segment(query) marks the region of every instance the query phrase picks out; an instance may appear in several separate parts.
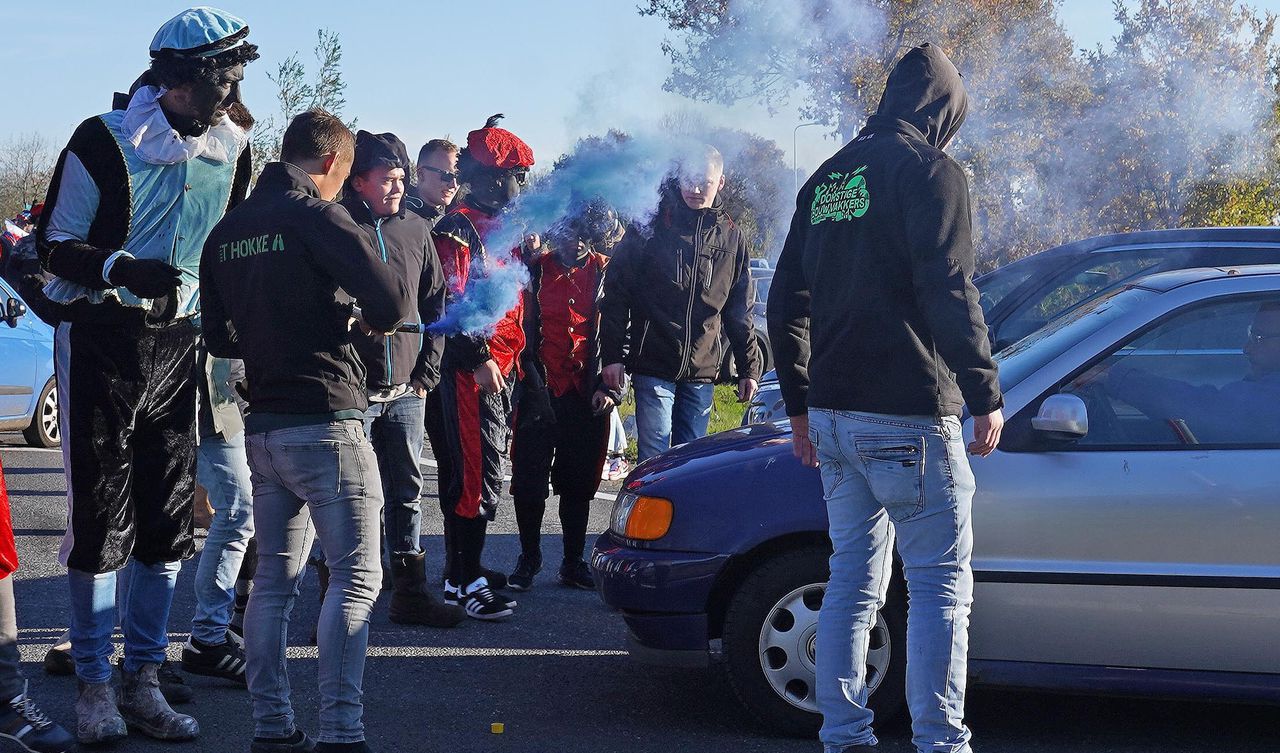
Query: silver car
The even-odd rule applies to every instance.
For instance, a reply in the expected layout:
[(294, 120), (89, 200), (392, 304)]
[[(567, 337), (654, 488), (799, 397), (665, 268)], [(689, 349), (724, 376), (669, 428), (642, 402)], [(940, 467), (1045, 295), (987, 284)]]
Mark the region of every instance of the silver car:
[[(974, 462), (975, 600), (971, 624), (970, 670), (975, 683), (1085, 691), (1280, 701), (1280, 286), (1280, 265), (1164, 271), (1113, 290), (1061, 317), (998, 354), (1007, 423), (999, 450)], [(718, 644), (735, 690), (756, 717), (777, 728), (808, 732), (817, 726), (811, 639), (825, 578), (825, 512), (815, 474), (791, 459), (776, 384), (765, 384), (752, 417), (778, 427), (751, 426), (695, 442), (641, 465), (628, 480), (627, 493), (670, 500), (670, 528), (657, 540), (630, 542), (626, 525), (616, 524), (595, 548), (604, 599), (625, 612), (637, 653), (653, 661), (690, 660)], [(900, 573), (873, 633), (869, 672), (872, 705), (887, 714), (901, 706), (905, 609)], [(704, 602), (706, 635), (677, 640), (665, 626), (697, 624), (689, 609)], [(665, 598), (647, 583), (679, 585), (678, 615), (663, 621)], [(697, 577), (705, 578), (706, 594), (692, 592)], [(646, 578), (628, 591), (633, 572)]]

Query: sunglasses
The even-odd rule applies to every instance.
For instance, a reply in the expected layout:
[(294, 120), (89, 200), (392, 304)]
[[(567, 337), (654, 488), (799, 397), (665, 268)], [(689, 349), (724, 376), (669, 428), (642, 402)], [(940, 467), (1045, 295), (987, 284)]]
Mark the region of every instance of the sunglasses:
[(460, 175), (456, 172), (450, 172), (430, 166), (423, 165), (418, 168), (437, 174), (442, 181), (446, 183), (460, 183)]

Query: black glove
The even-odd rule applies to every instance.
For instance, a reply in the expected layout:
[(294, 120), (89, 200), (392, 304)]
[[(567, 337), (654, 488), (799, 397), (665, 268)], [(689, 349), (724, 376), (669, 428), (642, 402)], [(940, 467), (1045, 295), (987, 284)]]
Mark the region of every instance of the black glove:
[(114, 286), (126, 288), (140, 298), (154, 299), (172, 294), (181, 282), (181, 270), (165, 262), (155, 259), (138, 259), (120, 256), (112, 267), (108, 281)]
[(545, 388), (541, 389), (530, 389), (525, 392), (519, 405), (518, 420), (518, 426), (549, 426), (555, 424), (556, 420), (554, 410), (551, 404), (549, 392)]

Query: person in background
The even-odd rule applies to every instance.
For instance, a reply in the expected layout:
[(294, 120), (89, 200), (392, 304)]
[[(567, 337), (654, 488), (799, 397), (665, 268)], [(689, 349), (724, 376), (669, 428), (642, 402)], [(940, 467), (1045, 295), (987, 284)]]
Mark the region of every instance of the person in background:
[[(494, 518), (501, 493), (504, 461), (509, 443), (513, 385), (519, 377), (519, 358), (525, 344), (522, 305), (518, 298), (515, 306), (501, 316), (489, 336), (458, 334), (447, 339), (442, 367), (441, 399), (451, 472), (445, 492), (448, 567), (444, 599), (461, 604), (471, 618), (494, 621), (512, 615), (516, 602), (494, 590), (505, 585), (506, 577), (481, 566), (487, 523)], [(522, 264), (518, 250), (486, 249), (486, 241), (499, 225), (498, 214), (519, 194), (535, 161), (531, 148), (515, 134), (496, 125), (501, 115), (489, 117), (484, 127), (468, 133), (467, 147), (459, 157), (459, 168), (469, 191), (460, 204), (450, 211), (435, 225), (435, 242), (442, 261), (451, 305), (475, 288), (487, 265)]]
[(239, 577), (253, 540), (252, 488), (246, 452), (242, 411), (248, 407), (233, 386), (244, 381), (243, 363), (237, 360), (213, 358), (202, 352), (198, 360), (199, 390), (197, 469), (198, 482), (206, 491), (213, 513), (195, 577), (196, 608), (190, 636), (182, 650), (181, 667), (187, 673), (223, 678), (244, 685), (246, 662), (243, 641), (231, 628)]
[[(239, 98), (245, 65), (259, 57), (245, 21), (212, 7), (186, 9), (159, 28), (150, 45), (151, 65), (127, 95), (117, 95), (112, 111), (81, 122), (59, 157), (37, 232), (38, 255), (51, 280), (42, 289), (48, 299), (65, 307), (65, 319), (57, 326), (55, 362), (67, 484), (68, 524), (59, 559), (69, 570), (72, 651), (79, 680), (77, 738), (87, 744), (115, 741), (127, 736), (127, 726), (159, 740), (190, 740), (200, 733), (195, 718), (174, 712), (160, 690), (159, 671), (166, 656), (168, 616), (180, 563), (194, 553), (193, 505), (196, 469), (196, 357), (199, 304), (198, 261), (206, 236), (220, 217), (243, 197), (250, 177), (249, 129), (254, 121)], [(124, 635), (123, 688), (118, 700), (111, 683), (111, 637), (118, 615)]]
[(563, 539), (563, 558), (557, 575), (561, 585), (592, 590), (595, 582), (583, 556), (591, 501), (599, 487), (607, 449), (610, 413), (621, 400), (621, 394), (606, 387), (600, 379), (598, 321), (608, 258), (598, 250), (619, 225), (615, 211), (596, 199), (576, 208), (546, 233), (545, 252), (533, 261), (524, 312), (526, 344), (522, 354), (523, 376), (519, 385), (512, 459), (512, 491), (522, 550), (508, 582), (512, 590), (528, 590), (542, 567), (540, 532), (550, 483), (558, 497)]
[(967, 177), (963, 168), (943, 151), (965, 118), (969, 100), (958, 70), (938, 47), (926, 44), (906, 52), (889, 75), (879, 107), (856, 138), (821, 165), (798, 194), (795, 213), (775, 273), (767, 309), (780, 386), (791, 423), (793, 450), (804, 465), (821, 468), (831, 538), (830, 579), (819, 613), (816, 643), (816, 701), (823, 718), (820, 738), (827, 753), (878, 751), (868, 702), (867, 659), (870, 631), (887, 595), (895, 548), (901, 559), (909, 593), (906, 687), (916, 751), (970, 753), (970, 732), (964, 721), (968, 618), (973, 587), (971, 505), (975, 485), (958, 419), (965, 409), (974, 416), (974, 438), (967, 450), (983, 457), (994, 451), (1001, 435), (1003, 399), (973, 276), (975, 264)]
[(75, 747), (75, 738), (41, 711), (29, 694), (27, 682), (21, 673), (13, 577), (18, 565), (17, 554), (10, 512), (9, 499), (3, 470), (0, 466), (0, 736), (13, 741), (30, 753), (66, 753)]
[[(423, 482), (420, 457), (424, 438), (424, 406), (426, 394), (438, 385), (444, 336), (403, 333), (389, 336), (370, 332), (355, 338), (365, 368), (369, 405), (363, 421), (375, 452), (383, 485), (385, 539), (394, 589), (389, 609), (391, 622), (450, 628), (465, 619), (460, 607), (441, 603), (427, 586), (424, 552), (421, 545), (421, 497)], [(435, 323), (444, 313), (445, 289), (439, 258), (432, 241), (430, 224), (404, 204), (407, 172), (412, 169), (403, 142), (392, 133), (375, 134), (362, 130), (357, 133), (354, 163), (341, 204), (367, 234), (385, 263), (408, 286), (421, 324)]]
[(760, 376), (760, 354), (753, 342), (750, 306), (754, 299), (748, 265), (747, 239), (725, 211), (721, 190), (724, 186), (723, 157), (709, 145), (683, 161), (676, 176), (664, 184), (652, 235), (640, 252), (623, 254), (609, 276), (602, 306), (602, 346), (605, 384), (612, 390), (622, 391), (625, 371), (630, 371), (635, 394), (639, 461), (643, 461), (671, 447), (706, 435), (721, 360), (720, 335), (722, 327), (728, 336), (739, 375), (738, 400), (745, 403), (754, 395)]

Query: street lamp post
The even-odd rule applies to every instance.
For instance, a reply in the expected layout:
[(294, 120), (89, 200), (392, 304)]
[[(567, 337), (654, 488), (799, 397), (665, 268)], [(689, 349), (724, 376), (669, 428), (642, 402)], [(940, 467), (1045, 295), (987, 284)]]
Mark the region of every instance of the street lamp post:
[(797, 138), (798, 130), (804, 127), (822, 125), (823, 123), (816, 121), (798, 124), (793, 130), (793, 180), (795, 193), (798, 194), (799, 186), (798, 166), (797, 155)]

